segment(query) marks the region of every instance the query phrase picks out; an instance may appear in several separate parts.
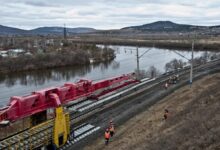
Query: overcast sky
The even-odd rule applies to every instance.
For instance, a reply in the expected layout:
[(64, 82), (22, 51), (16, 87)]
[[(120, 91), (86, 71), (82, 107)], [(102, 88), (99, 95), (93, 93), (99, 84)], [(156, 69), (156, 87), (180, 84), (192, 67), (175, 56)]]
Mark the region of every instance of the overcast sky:
[(115, 29), (135, 25), (140, 25), (160, 20), (169, 20), (178, 23), (200, 25), (220, 25), (220, 0), (0, 0), (0, 24), (15, 27), (26, 29), (30, 29), (42, 26), (63, 26), (64, 22), (69, 27), (92, 27), (98, 29)]

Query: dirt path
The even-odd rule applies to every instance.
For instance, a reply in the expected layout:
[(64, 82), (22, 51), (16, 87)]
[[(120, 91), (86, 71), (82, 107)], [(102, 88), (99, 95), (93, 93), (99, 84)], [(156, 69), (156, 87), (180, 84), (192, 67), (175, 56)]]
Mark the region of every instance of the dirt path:
[[(154, 150), (166, 150), (180, 149), (184, 150), (189, 149), (211, 149), (209, 150), (220, 149), (220, 74), (216, 74), (204, 78), (194, 83), (193, 87), (186, 86), (176, 91), (153, 106), (144, 112), (129, 120), (123, 125), (118, 127), (116, 126), (116, 135), (111, 140), (108, 146), (104, 146), (104, 139), (102, 136), (90, 145), (86, 146), (83, 150), (100, 150), (104, 149), (109, 150)], [(168, 109), (170, 113), (166, 122), (163, 118), (164, 109)]]

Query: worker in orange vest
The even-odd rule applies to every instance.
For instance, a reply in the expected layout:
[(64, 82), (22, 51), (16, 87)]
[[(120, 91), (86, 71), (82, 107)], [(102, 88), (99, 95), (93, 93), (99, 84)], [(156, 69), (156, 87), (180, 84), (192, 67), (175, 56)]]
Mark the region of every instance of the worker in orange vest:
[(166, 90), (168, 87), (168, 82), (166, 82), (164, 86)]
[(165, 109), (164, 116), (165, 121), (168, 117), (169, 112), (168, 109)]
[(115, 132), (115, 130), (114, 125), (112, 120), (111, 119), (109, 128), (111, 137), (113, 137), (113, 136)]
[(110, 133), (108, 127), (105, 132), (105, 145), (108, 145), (110, 136)]

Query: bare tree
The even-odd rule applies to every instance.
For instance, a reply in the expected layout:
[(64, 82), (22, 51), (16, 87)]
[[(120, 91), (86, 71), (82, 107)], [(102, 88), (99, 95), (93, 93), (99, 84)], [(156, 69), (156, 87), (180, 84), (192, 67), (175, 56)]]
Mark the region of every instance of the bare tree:
[(167, 63), (166, 62), (165, 69), (166, 71), (175, 70), (179, 68), (183, 68), (183, 66), (187, 63), (184, 63), (181, 59), (177, 60), (178, 59), (173, 59), (173, 60)]
[(153, 78), (154, 78), (160, 74), (159, 70), (155, 67), (153, 66), (151, 66), (148, 70), (146, 74), (147, 74), (148, 77)]

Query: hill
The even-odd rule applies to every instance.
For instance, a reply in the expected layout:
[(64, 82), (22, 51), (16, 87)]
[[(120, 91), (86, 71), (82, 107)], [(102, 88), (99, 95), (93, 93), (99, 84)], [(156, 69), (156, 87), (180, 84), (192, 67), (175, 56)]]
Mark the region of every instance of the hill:
[(5, 35), (20, 34), (27, 34), (27, 31), (25, 30), (20, 29), (11, 27), (7, 27), (7, 26), (0, 25), (0, 35)]
[(134, 30), (151, 31), (163, 31), (161, 30), (166, 31), (189, 31), (196, 30), (207, 29), (210, 27), (202, 26), (198, 26), (190, 25), (180, 24), (174, 23), (170, 21), (159, 21), (151, 23), (138, 26), (134, 26), (122, 28), (121, 30)]
[[(63, 35), (63, 27), (42, 27), (30, 30), (25, 30), (12, 27), (8, 27), (6, 26), (0, 25), (0, 35), (49, 35), (47, 34), (54, 35)], [(97, 31), (98, 30), (91, 28), (79, 27), (77, 28), (66, 28), (68, 34), (76, 34), (85, 33), (89, 33)]]
[[(62, 35), (63, 33), (64, 28), (62, 27), (39, 27), (41, 28), (37, 28), (29, 31), (30, 34), (51, 34)], [(95, 32), (96, 30), (92, 28), (87, 28), (79, 27), (77, 28), (66, 28), (68, 34), (83, 33), (88, 33)]]

